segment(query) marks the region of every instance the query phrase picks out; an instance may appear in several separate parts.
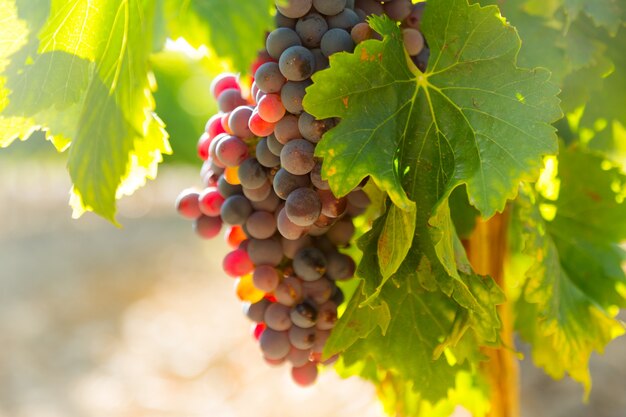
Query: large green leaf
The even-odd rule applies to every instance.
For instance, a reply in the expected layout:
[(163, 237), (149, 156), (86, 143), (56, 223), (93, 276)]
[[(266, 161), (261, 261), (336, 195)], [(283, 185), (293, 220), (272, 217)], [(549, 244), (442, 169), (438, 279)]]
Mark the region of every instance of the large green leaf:
[[(624, 332), (623, 326), (614, 317), (618, 307), (626, 306), (626, 276), (621, 267), (625, 257), (618, 243), (626, 238), (626, 205), (623, 200), (626, 193), (626, 177), (616, 168), (607, 169), (603, 158), (578, 149), (567, 149), (561, 152), (558, 165), (560, 192), (557, 201), (539, 200), (540, 205), (533, 204), (531, 193), (518, 201), (515, 213), (525, 236), (525, 253), (536, 262), (528, 271), (523, 293), (517, 304), (517, 327), (523, 337), (531, 343), (535, 362), (555, 378), (562, 378), (566, 372), (574, 379), (583, 383), (587, 392), (591, 385), (588, 363), (592, 351), (602, 352), (607, 343)], [(549, 220), (545, 221), (539, 213), (538, 206)]]
[(548, 82), (549, 74), (543, 70), (521, 70), (514, 65), (520, 43), (515, 31), (501, 20), (495, 7), (468, 6), (465, 0), (447, 0), (430, 3), (425, 13), (423, 31), (432, 49), (429, 67), (424, 74), (407, 64), (399, 30), (390, 20), (373, 19), (374, 27), (386, 36), (382, 42), (373, 40), (359, 44), (354, 54), (338, 54), (331, 58), (331, 69), (316, 74), (304, 102), (305, 108), (319, 118), (342, 117), (342, 123), (326, 134), (315, 152), (326, 160), (324, 172), (335, 192), (343, 196), (369, 174), (390, 195), (395, 204), (408, 209), (411, 205), (401, 185), (402, 177), (413, 173), (402, 171), (395, 162), (407, 142), (438, 143), (440, 157), (431, 161), (430, 176), (437, 178), (438, 194), (444, 196), (458, 185), (465, 182), (472, 203), (486, 216), (502, 210), (507, 199), (514, 197), (520, 180), (533, 178), (537, 175), (542, 155), (556, 152), (556, 137), (550, 123), (560, 117), (556, 88)]

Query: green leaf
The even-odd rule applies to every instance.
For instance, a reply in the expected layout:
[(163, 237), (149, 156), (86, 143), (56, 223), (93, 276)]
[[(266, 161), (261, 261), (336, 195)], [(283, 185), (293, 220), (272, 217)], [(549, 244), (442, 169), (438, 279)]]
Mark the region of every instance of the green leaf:
[(564, 0), (564, 6), (569, 18), (574, 21), (580, 13), (584, 13), (590, 17), (597, 25), (606, 27), (612, 34), (616, 33), (618, 28), (622, 25), (622, 12), (625, 11), (617, 0), (596, 0), (592, 1), (580, 0)]
[(273, 23), (270, 12), (274, 2), (270, 0), (228, 1), (212, 0), (190, 0), (182, 2), (174, 0), (166, 0), (164, 12), (167, 16), (171, 38), (183, 37), (194, 47), (208, 44), (219, 57), (231, 60), (235, 70), (246, 72), (259, 51), (264, 48), (264, 33), (272, 29)]
[(407, 210), (411, 205), (401, 185), (401, 177), (412, 174), (396, 164), (397, 152), (412, 143), (436, 142), (440, 149), (440, 156), (431, 162), (430, 175), (438, 178), (440, 197), (460, 184), (466, 183), (471, 202), (486, 216), (502, 210), (507, 199), (514, 197), (520, 180), (537, 177), (542, 155), (556, 153), (556, 136), (549, 124), (560, 117), (555, 87), (548, 82), (549, 73), (543, 70), (521, 70), (514, 65), (520, 42), (515, 31), (501, 20), (495, 7), (468, 6), (465, 0), (446, 0), (431, 3), (424, 13), (423, 32), (432, 49), (428, 70), (423, 74), (408, 65), (399, 30), (393, 22), (376, 18), (371, 21), (375, 29), (385, 36), (383, 41), (369, 40), (357, 46), (354, 54), (341, 53), (331, 57), (331, 69), (317, 73), (304, 101), (305, 109), (319, 118), (340, 117), (343, 122), (326, 134), (316, 149), (317, 155), (325, 159), (324, 172), (336, 194), (345, 195), (369, 174), (397, 205)]
[[(522, 297), (518, 300), (516, 325), (522, 336), (531, 343), (534, 361), (553, 377), (560, 378), (566, 373), (583, 384), (588, 394), (591, 384), (587, 363), (593, 351), (602, 352), (607, 343), (624, 332), (624, 326), (614, 318), (618, 307), (626, 307), (626, 276), (620, 266), (626, 257), (617, 244), (626, 238), (626, 205), (623, 201), (626, 194), (626, 177), (616, 168), (606, 169), (604, 158), (578, 149), (564, 149), (559, 158), (558, 177), (560, 193), (556, 201), (540, 200), (538, 205), (533, 205), (532, 194), (518, 200), (515, 214), (525, 236), (524, 253), (536, 261), (527, 272)], [(548, 220), (543, 220), (539, 209)]]
[(399, 209), (396, 205), (391, 205), (385, 217), (385, 222), (378, 241), (378, 250), (377, 255), (379, 267), (383, 278), (382, 283), (383, 283), (396, 272), (408, 254), (411, 247), (416, 225), (416, 216), (413, 210), (406, 211)]

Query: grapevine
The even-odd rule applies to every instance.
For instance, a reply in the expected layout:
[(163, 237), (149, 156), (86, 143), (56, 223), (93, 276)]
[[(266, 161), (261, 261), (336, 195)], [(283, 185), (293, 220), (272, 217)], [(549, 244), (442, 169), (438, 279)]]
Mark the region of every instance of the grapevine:
[(276, 29), (267, 35), (266, 46), (252, 66), (253, 77), (250, 87), (238, 74), (224, 73), (213, 80), (210, 92), (217, 101), (220, 112), (209, 119), (197, 145), (199, 157), (204, 161), (201, 174), (205, 189), (198, 191), (189, 188), (181, 193), (176, 204), (180, 215), (193, 220), (194, 229), (201, 238), (213, 238), (219, 234), (223, 223), (228, 225), (225, 235), (233, 250), (224, 257), (223, 272), (236, 279), (235, 290), (244, 307), (245, 314), (254, 324), (252, 333), (259, 342), (264, 360), (272, 365), (289, 362), (295, 383), (306, 386), (316, 381), (318, 364), (331, 364), (335, 359), (322, 360), (324, 346), (337, 319), (337, 308), (345, 299), (336, 283), (353, 277), (357, 265), (350, 256), (341, 252), (352, 240), (355, 230), (353, 219), (365, 212), (369, 203), (369, 196), (363, 190), (368, 178), (344, 197), (337, 197), (321, 174), (323, 159), (315, 157), (315, 147), (325, 133), (339, 123), (337, 118), (317, 119), (304, 111), (302, 103), (313, 74), (328, 68), (330, 56), (344, 52), (353, 52), (355, 44), (380, 36), (366, 22), (368, 15), (386, 15), (400, 22), (407, 54), (418, 68), (425, 69), (429, 52), (419, 26), (425, 3), (412, 4), (409, 0), (347, 2), (343, 0), (292, 0), (284, 4), (276, 0)]

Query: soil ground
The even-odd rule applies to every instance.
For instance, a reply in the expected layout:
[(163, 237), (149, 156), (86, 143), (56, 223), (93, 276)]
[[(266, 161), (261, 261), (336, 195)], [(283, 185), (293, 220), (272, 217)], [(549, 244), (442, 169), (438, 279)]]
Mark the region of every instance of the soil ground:
[[(121, 203), (119, 219), (124, 226), (121, 230), (92, 215), (73, 221), (67, 204), (69, 184), (68, 174), (58, 161), (40, 162), (15, 161), (0, 155), (0, 382), (0, 417), (177, 417), (202, 416), (371, 417), (383, 416), (370, 385), (357, 379), (341, 380), (332, 371), (324, 373), (315, 387), (302, 390), (291, 384), (287, 368), (270, 368), (262, 361), (233, 292), (232, 281), (221, 274), (220, 262), (227, 249), (222, 240), (202, 241), (192, 233), (190, 224), (173, 214), (172, 203), (181, 188), (198, 183), (196, 171), (165, 166), (158, 180)], [(605, 356), (594, 356), (591, 366), (594, 388), (588, 405), (581, 404), (582, 388), (570, 381), (555, 382), (536, 369), (529, 358), (522, 365), (523, 417), (626, 417), (626, 337), (610, 345)]]

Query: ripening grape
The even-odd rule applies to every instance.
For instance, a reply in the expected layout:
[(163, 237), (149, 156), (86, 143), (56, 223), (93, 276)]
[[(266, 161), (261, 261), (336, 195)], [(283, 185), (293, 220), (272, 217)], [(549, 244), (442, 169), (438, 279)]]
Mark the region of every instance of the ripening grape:
[(274, 21), (276, 27), (280, 28), (285, 27), (283, 28), (295, 29), (296, 21), (297, 23), (297, 18), (290, 18), (283, 15), (278, 9), (275, 16)]
[(299, 385), (304, 387), (312, 385), (316, 381), (318, 373), (317, 365), (313, 362), (309, 362), (301, 367), (292, 367), (292, 379)]
[(380, 15), (384, 14), (384, 9), (380, 2), (373, 0), (355, 0), (355, 7), (363, 11), (366, 15), (370, 15), (374, 14), (376, 15)]
[(342, 11), (334, 16), (330, 16), (327, 18), (328, 26), (331, 29), (336, 28), (343, 29), (349, 32), (353, 27), (359, 23), (361, 19), (359, 17), (353, 10), (347, 8)]
[(276, 266), (281, 263), (283, 256), (281, 243), (274, 239), (250, 239), (248, 247), (248, 253), (250, 258), (255, 265), (267, 265)]
[(208, 133), (204, 132), (200, 137), (198, 141), (197, 146), (198, 155), (201, 159), (206, 161), (209, 157), (209, 149), (212, 139), (209, 135)]
[(186, 189), (181, 192), (178, 197), (175, 204), (177, 212), (183, 217), (190, 219), (196, 219), (201, 216), (202, 212), (200, 211), (199, 202), (199, 194), (196, 190), (190, 189)]
[(249, 216), (245, 224), (246, 230), (252, 238), (261, 239), (271, 238), (277, 229), (276, 220), (272, 213), (265, 211), (256, 211)]
[(283, 238), (281, 242), (283, 249), (283, 254), (290, 259), (293, 259), (298, 251), (304, 248), (312, 245), (312, 240), (310, 236), (304, 236), (294, 240)]
[[(315, 60), (313, 54), (306, 48), (302, 46), (292, 46), (283, 52), (279, 60), (279, 65), (280, 71), (285, 78), (290, 81), (302, 81), (310, 77), (313, 73), (315, 66)], [(275, 91), (267, 91), (270, 92), (277, 92)]]
[(312, 170), (310, 174), (311, 183), (319, 190), (329, 190), (330, 188), (328, 181), (322, 179), (321, 172), (322, 164), (321, 160), (316, 160), (316, 163)]
[(285, 170), (294, 175), (305, 175), (311, 172), (311, 171), (315, 165), (314, 152), (316, 147), (310, 142), (303, 139), (295, 139), (288, 142), (281, 151), (280, 158), (281, 165)]
[(346, 211), (347, 207), (347, 199), (344, 197), (339, 198), (335, 197), (331, 191), (325, 190), (318, 190), (318, 196), (321, 202), (321, 213), (326, 216), (333, 218), (341, 217)]
[(358, 44), (366, 40), (375, 38), (375, 34), (374, 30), (370, 27), (368, 23), (362, 22), (357, 24), (352, 28), (351, 32), (351, 36), (354, 43)]
[(291, 309), (290, 316), (293, 324), (301, 328), (310, 328), (315, 326), (317, 318), (317, 309), (312, 303), (308, 301), (303, 302), (298, 304)]
[(338, 28), (334, 28), (327, 31), (322, 38), (320, 47), (324, 55), (328, 57), (335, 53), (342, 52), (351, 52), (354, 48), (354, 43), (349, 32), (343, 29)]
[(290, 316), (290, 308), (281, 304), (277, 303), (272, 303), (266, 308), (264, 315), (264, 321), (268, 328), (278, 331), (286, 331), (292, 329), (292, 324)]
[(279, 284), (274, 292), (274, 296), (275, 296), (278, 302), (285, 306), (292, 307), (302, 301), (302, 295), (303, 291), (302, 289), (301, 280), (295, 277), (287, 277)]
[(241, 226), (233, 225), (235, 226), (230, 226), (227, 230), (225, 235), (225, 239), (228, 244), (231, 248), (237, 248), (243, 241), (247, 239), (247, 237)]
[(242, 189), (241, 185), (235, 184), (230, 184), (224, 176), (220, 176), (217, 183), (217, 187), (221, 195), (225, 198), (238, 194), (242, 194)]
[(412, 4), (411, 0), (395, 0), (390, 2), (386, 2), (383, 6), (385, 12), (390, 18), (394, 20), (401, 21), (407, 18), (411, 13), (413, 4)]
[(324, 133), (325, 133), (336, 125), (336, 120), (332, 118), (318, 120), (308, 113), (302, 112), (298, 120), (298, 127), (302, 135), (302, 137), (313, 143), (318, 143), (321, 139)]
[(213, 238), (219, 234), (221, 230), (222, 224), (222, 219), (219, 217), (211, 217), (203, 215), (194, 220), (193, 225), (194, 231), (201, 237), (205, 239), (209, 239)]
[(299, 367), (303, 366), (309, 362), (310, 350), (306, 349), (307, 350), (298, 349), (292, 346), (290, 351), (286, 358), (294, 367)]
[(324, 17), (317, 13), (310, 13), (299, 19), (296, 25), (296, 31), (302, 41), (303, 45), (308, 48), (314, 48), (319, 47), (322, 37), (328, 29), (328, 25)]
[(238, 277), (243, 276), (253, 271), (254, 265), (251, 260), (246, 251), (242, 249), (235, 249), (226, 255), (223, 260), (222, 264), (224, 272), (228, 275), (232, 277)]
[(263, 323), (264, 319), (265, 312), (270, 304), (270, 302), (264, 298), (259, 301), (255, 303), (245, 303), (243, 307), (244, 313), (250, 320), (256, 323)]
[(257, 109), (255, 109), (250, 117), (248, 126), (251, 132), (255, 135), (261, 137), (267, 136), (273, 133), (274, 129), (275, 123), (264, 120), (259, 114)]
[(297, 19), (307, 14), (312, 6), (312, 0), (275, 0), (276, 7), (281, 14), (289, 18), (293, 18)]
[(219, 192), (216, 188), (208, 187), (199, 195), (198, 199), (200, 211), (204, 214), (208, 216), (215, 217), (220, 215), (221, 207), (225, 200), (223, 196)]
[[(302, 101), (304, 97), (306, 88), (312, 84), (312, 83), (309, 79), (297, 82), (295, 81), (288, 81), (283, 87), (281, 91), (281, 97), (282, 103), (287, 111), (293, 114), (300, 114), (303, 110)], [(299, 135), (293, 136), (298, 137)]]
[[(292, 346), (298, 349), (306, 350), (311, 348), (315, 341), (315, 337), (316, 331), (315, 327), (303, 328), (299, 327), (297, 326), (291, 326), (288, 333), (289, 340)], [(286, 307), (288, 310), (290, 308)]]
[(332, 301), (328, 301), (322, 304), (321, 304), (318, 310), (318, 320), (316, 324), (316, 328), (320, 330), (331, 330), (335, 325), (337, 321), (337, 305)]
[(218, 104), (218, 108), (223, 112), (230, 112), (239, 106), (242, 106), (247, 104), (241, 95), (241, 91), (239, 89), (229, 88), (221, 92), (217, 100)]
[(359, 208), (367, 208), (371, 203), (371, 201), (367, 194), (362, 190), (354, 190), (346, 196), (349, 202), (353, 205)]
[(260, 91), (267, 93), (279, 93), (284, 83), (287, 81), (281, 72), (279, 65), (275, 62), (267, 62), (258, 68), (255, 74), (255, 82)]
[(259, 341), (261, 349), (265, 357), (275, 360), (282, 359), (286, 357), (290, 350), (291, 346), (289, 342), (288, 333), (285, 331), (277, 331), (267, 328), (262, 333)]
[(310, 183), (310, 178), (306, 175), (293, 175), (283, 168), (280, 168), (274, 176), (273, 183), (274, 190), (277, 196), (285, 201), (291, 192), (298, 188), (307, 187)]
[(231, 112), (230, 116), (228, 120), (228, 124), (231, 132), (236, 136), (242, 139), (247, 139), (254, 136), (250, 130), (248, 124), (253, 111), (253, 108), (250, 106), (239, 106)]
[(283, 104), (280, 95), (276, 94), (267, 94), (258, 101), (257, 107), (258, 113), (261, 118), (267, 122), (272, 123), (276, 123), (282, 119), (286, 112), (285, 106)]
[(239, 165), (238, 174), (240, 184), (244, 187), (249, 188), (257, 188), (263, 185), (267, 180), (267, 173), (265, 168), (260, 164), (256, 158), (248, 158)]
[(301, 39), (295, 31), (287, 27), (279, 27), (272, 32), (271, 31), (266, 40), (266, 48), (270, 56), (275, 59), (279, 59), (281, 54), (288, 48), (292, 46), (302, 45)]
[(313, 0), (313, 7), (321, 13), (330, 16), (335, 15), (341, 12), (345, 8), (346, 4), (346, 0)]
[(311, 50), (314, 56), (315, 62), (315, 72), (316, 72), (320, 71), (329, 67), (329, 59), (323, 53), (320, 48), (316, 48)]
[(244, 196), (248, 198), (252, 202), (259, 202), (263, 201), (269, 197), (272, 192), (272, 186), (269, 181), (265, 181), (260, 187), (254, 189), (243, 187), (243, 192)]
[(222, 204), (220, 212), (221, 217), (225, 223), (232, 225), (243, 225), (252, 212), (252, 207), (247, 198), (242, 195), (234, 195), (227, 198)]
[(238, 298), (242, 301), (248, 302), (255, 303), (261, 300), (265, 296), (264, 292), (258, 289), (253, 285), (252, 278), (251, 274), (247, 274), (235, 280), (235, 291)]
[(418, 30), (421, 30), (421, 23), (423, 15), (424, 10), (427, 2), (420, 2), (413, 5), (410, 13), (405, 19), (403, 23), (406, 27)]
[(318, 194), (313, 189), (301, 187), (291, 192), (288, 197), (285, 204), (285, 212), (290, 221), (299, 226), (304, 227), (313, 225), (321, 213), (322, 205)]
[(274, 132), (274, 134), (270, 135), (266, 138), (266, 142), (267, 146), (271, 153), (279, 157), (282, 149), (284, 145), (277, 140)]
[(322, 277), (326, 271), (327, 261), (323, 253), (318, 249), (313, 247), (309, 247), (301, 250), (297, 253), (293, 260), (293, 267), (296, 274), (305, 281), (313, 281)]
[(267, 143), (267, 138), (263, 138), (257, 143), (256, 150), (256, 157), (259, 163), (265, 167), (272, 168), (280, 165), (280, 160), (279, 156), (274, 155), (270, 150)]
[(222, 133), (226, 133), (221, 124), (221, 115), (217, 114), (210, 118), (207, 122), (205, 127), (205, 131), (212, 139)]
[(229, 136), (221, 139), (219, 141), (216, 148), (216, 158), (227, 167), (234, 167), (239, 165), (248, 157), (248, 145), (236, 136)]
[(277, 229), (282, 236), (287, 239), (291, 240), (295, 240), (299, 239), (304, 236), (309, 230), (309, 228), (297, 225), (291, 221), (288, 217), (284, 208), (279, 211), (277, 218)]
[(402, 31), (404, 45), (407, 51), (410, 56), (415, 56), (419, 54), (423, 50), (424, 46), (424, 39), (420, 31), (410, 28), (403, 28)]
[(314, 301), (318, 305), (322, 304), (329, 300), (332, 295), (335, 284), (323, 277), (313, 281), (303, 281), (302, 285), (303, 289), (303, 294), (305, 298)]
[(345, 220), (343, 219), (334, 224), (328, 231), (327, 236), (335, 245), (340, 246), (344, 246), (348, 244), (352, 238), (354, 234), (355, 230), (354, 226), (351, 220)]
[(327, 266), (326, 275), (331, 279), (336, 281), (345, 280), (353, 277), (356, 269), (355, 261), (350, 256), (336, 252), (335, 252), (327, 255)]
[(267, 198), (261, 201), (251, 201), (252, 206), (255, 210), (262, 211), (266, 211), (272, 213), (276, 211), (281, 201), (279, 197), (274, 193), (272, 189)]
[(301, 134), (298, 126), (299, 122), (299, 117), (295, 115), (291, 114), (286, 114), (275, 126), (274, 135), (279, 142), (284, 145), (291, 140), (296, 138), (300, 138)]
[(210, 87), (210, 91), (212, 96), (217, 99), (225, 89), (235, 89), (241, 91), (241, 88), (239, 84), (238, 77), (236, 74), (226, 73), (222, 73), (214, 78), (211, 83)]

